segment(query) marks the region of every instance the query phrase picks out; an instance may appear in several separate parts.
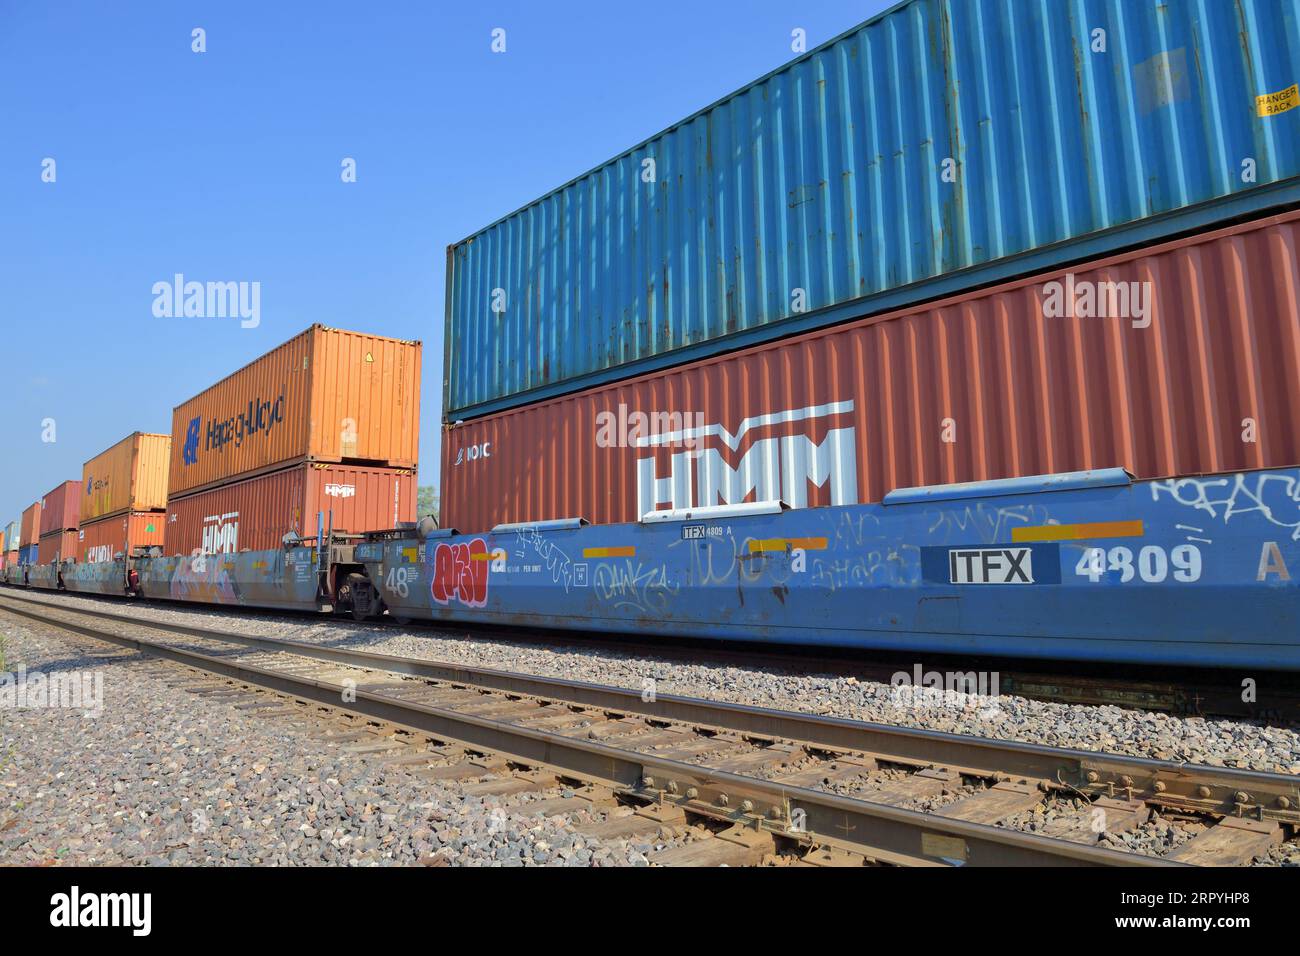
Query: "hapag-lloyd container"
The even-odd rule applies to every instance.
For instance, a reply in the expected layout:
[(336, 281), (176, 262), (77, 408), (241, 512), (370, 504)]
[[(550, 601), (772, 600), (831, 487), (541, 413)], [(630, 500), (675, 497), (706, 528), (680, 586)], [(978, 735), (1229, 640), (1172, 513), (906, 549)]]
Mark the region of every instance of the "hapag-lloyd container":
[(144, 512), (166, 509), (169, 476), (171, 435), (136, 432), (84, 463), (79, 512), (82, 523), (128, 512)]
[[(476, 533), (498, 524), (581, 516), (596, 524), (635, 521), (646, 511), (782, 498), (793, 507), (876, 502), (892, 489), (1122, 466), (1141, 479), (1288, 466), (1300, 463), (1300, 211), (1125, 255), (821, 331), (469, 422), (444, 431), (442, 525)], [(1131, 297), (1130, 317), (1048, 316), (1044, 309), (1081, 311), (1089, 291)]]
[(78, 532), (74, 530), (57, 530), (41, 536), (37, 548), (37, 558), (36, 563), (40, 565), (49, 565), (58, 562), (75, 560), (77, 554)]
[(168, 505), (164, 553), (187, 555), (199, 550), (210, 553), (279, 549), (287, 532), (310, 538), (317, 534), (317, 513), (324, 513), (326, 529), (330, 527), (330, 511), (334, 531), (356, 533), (394, 528), (400, 522), (414, 521), (417, 495), (415, 473), (408, 469), (376, 468), (332, 464), (306, 463), (171, 500)]
[(20, 531), (20, 546), (24, 547), (37, 544), (40, 536), (41, 528), (41, 503), (38, 501), (29, 506), (22, 513)]
[[(1294, 0), (911, 0), (823, 45), (448, 248), (445, 421), (454, 422), (854, 317), (906, 306), (1276, 208), (1300, 194), (1300, 10)], [(1180, 209), (1195, 221), (1152, 220)], [(1103, 232), (1141, 222), (1143, 232)], [(1234, 203), (1198, 206), (1231, 195)]]
[(169, 494), (173, 497), (300, 461), (343, 461), (376, 466), (414, 468), (418, 460), (421, 343), (314, 326), (179, 406), (173, 412)]
[(166, 512), (142, 512), (116, 515), (82, 524), (78, 531), (76, 558), (79, 563), (99, 563), (113, 561), (119, 554), (129, 556), (138, 548), (154, 545), (162, 547), (165, 541)]
[(40, 533), (42, 537), (48, 534), (77, 528), (79, 523), (80, 509), (80, 482), (70, 480), (61, 483), (41, 498)]

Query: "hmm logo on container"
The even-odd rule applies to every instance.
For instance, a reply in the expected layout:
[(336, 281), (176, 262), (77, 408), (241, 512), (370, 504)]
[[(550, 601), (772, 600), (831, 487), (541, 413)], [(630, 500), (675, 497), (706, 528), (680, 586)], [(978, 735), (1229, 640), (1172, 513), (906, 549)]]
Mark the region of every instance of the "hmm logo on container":
[(239, 512), (233, 512), (220, 515), (205, 517), (202, 532), (202, 551), (207, 554), (234, 553), (238, 552)]
[(637, 463), (637, 487), (639, 515), (665, 507), (679, 509), (782, 499), (792, 508), (858, 503), (854, 402), (850, 400), (756, 415), (743, 419), (732, 433), (722, 424), (700, 425), (635, 437), (634, 445), (640, 453)]
[(324, 488), (324, 492), (327, 496), (341, 498), (350, 498), (356, 496), (356, 489), (355, 485), (338, 483), (327, 483)]

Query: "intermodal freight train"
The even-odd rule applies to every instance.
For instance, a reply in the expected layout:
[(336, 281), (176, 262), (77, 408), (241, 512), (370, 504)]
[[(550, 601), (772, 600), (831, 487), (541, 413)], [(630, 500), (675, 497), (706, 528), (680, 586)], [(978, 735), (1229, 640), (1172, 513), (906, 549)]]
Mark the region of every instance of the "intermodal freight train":
[(1293, 3), (1118, 0), (1020, 15), (998, 0), (908, 0), (448, 248), (441, 524), (416, 517), (420, 344), (315, 326), (174, 409), (171, 435), (133, 435), (85, 464), (78, 515), (71, 481), (32, 505), (6, 534), (4, 579), (37, 588), (353, 615), (781, 643), (1155, 664), (1300, 670), (1300, 23)]

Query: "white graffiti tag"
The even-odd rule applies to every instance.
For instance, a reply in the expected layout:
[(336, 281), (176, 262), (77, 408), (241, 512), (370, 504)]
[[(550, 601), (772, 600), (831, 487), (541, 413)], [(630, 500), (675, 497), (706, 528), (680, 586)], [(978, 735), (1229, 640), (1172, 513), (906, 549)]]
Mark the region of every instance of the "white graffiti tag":
[(518, 541), (525, 546), (525, 551), (517, 552), (522, 556), (529, 545), (543, 559), (555, 582), (563, 585), (567, 594), (574, 581), (573, 564), (565, 552), (551, 542), (547, 541), (535, 527), (528, 527), (517, 530)]
[(1239, 473), (1230, 477), (1208, 478), (1182, 478), (1151, 482), (1153, 501), (1159, 501), (1164, 493), (1180, 504), (1204, 513), (1227, 524), (1235, 517), (1252, 514), (1261, 516), (1271, 524), (1290, 531), (1292, 540), (1300, 540), (1300, 474), (1264, 473)]

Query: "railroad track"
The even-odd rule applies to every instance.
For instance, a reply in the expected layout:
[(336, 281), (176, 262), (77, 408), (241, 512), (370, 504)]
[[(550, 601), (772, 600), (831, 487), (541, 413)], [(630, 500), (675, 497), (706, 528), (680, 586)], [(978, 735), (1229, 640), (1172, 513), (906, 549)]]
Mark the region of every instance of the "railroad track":
[[(1073, 662), (927, 655), (927, 670), (998, 674), (1000, 693), (1053, 703), (1095, 706), (1108, 705), (1188, 716), (1259, 720), (1279, 727), (1300, 724), (1300, 681), (1287, 674), (1273, 674), (1253, 698), (1243, 700), (1240, 675), (1226, 670), (1147, 668)], [(610, 650), (685, 663), (750, 667), (780, 668), (796, 675), (834, 674), (887, 685), (898, 671), (910, 673), (916, 656), (891, 652), (839, 651), (826, 648), (783, 647), (757, 643), (709, 642), (671, 637), (652, 641), (616, 634), (594, 635), (576, 631), (508, 630), (490, 625), (448, 627), (435, 622), (409, 621), (401, 625), (408, 630), (480, 635), (495, 639)], [(237, 606), (220, 606), (222, 612), (256, 617), (265, 615), (353, 627), (353, 620), (340, 621), (311, 612), (275, 611)], [(135, 598), (131, 602), (176, 611), (176, 604)], [(127, 598), (96, 595), (75, 595), (79, 599), (123, 601)], [(0, 592), (18, 595), (31, 592), (5, 583)]]
[[(590, 832), (604, 838), (628, 838), (703, 821), (713, 836), (665, 851), (651, 862), (667, 865), (791, 863), (830, 865), (1245, 865), (1300, 827), (1300, 779), (1290, 776), (1107, 755), (868, 723), (406, 658), (133, 618), (107, 611), (64, 607), (7, 593), (0, 596), (0, 611), (203, 671), (215, 679), (209, 692), (238, 699), (261, 688), (298, 703), (352, 715), (367, 725), (362, 746), (379, 753), (402, 749), (398, 758), (429, 779), (466, 781), (476, 794), (546, 793), (563, 783), (581, 788), (576, 796), (548, 800), (557, 813), (578, 806), (632, 805), (632, 815), (611, 817)], [(1164, 858), (1123, 852), (1097, 845), (1098, 831), (1139, 827), (1153, 811), (1212, 824)], [(995, 825), (1063, 797), (1075, 801), (1077, 812), (1056, 818), (1044, 834)]]

